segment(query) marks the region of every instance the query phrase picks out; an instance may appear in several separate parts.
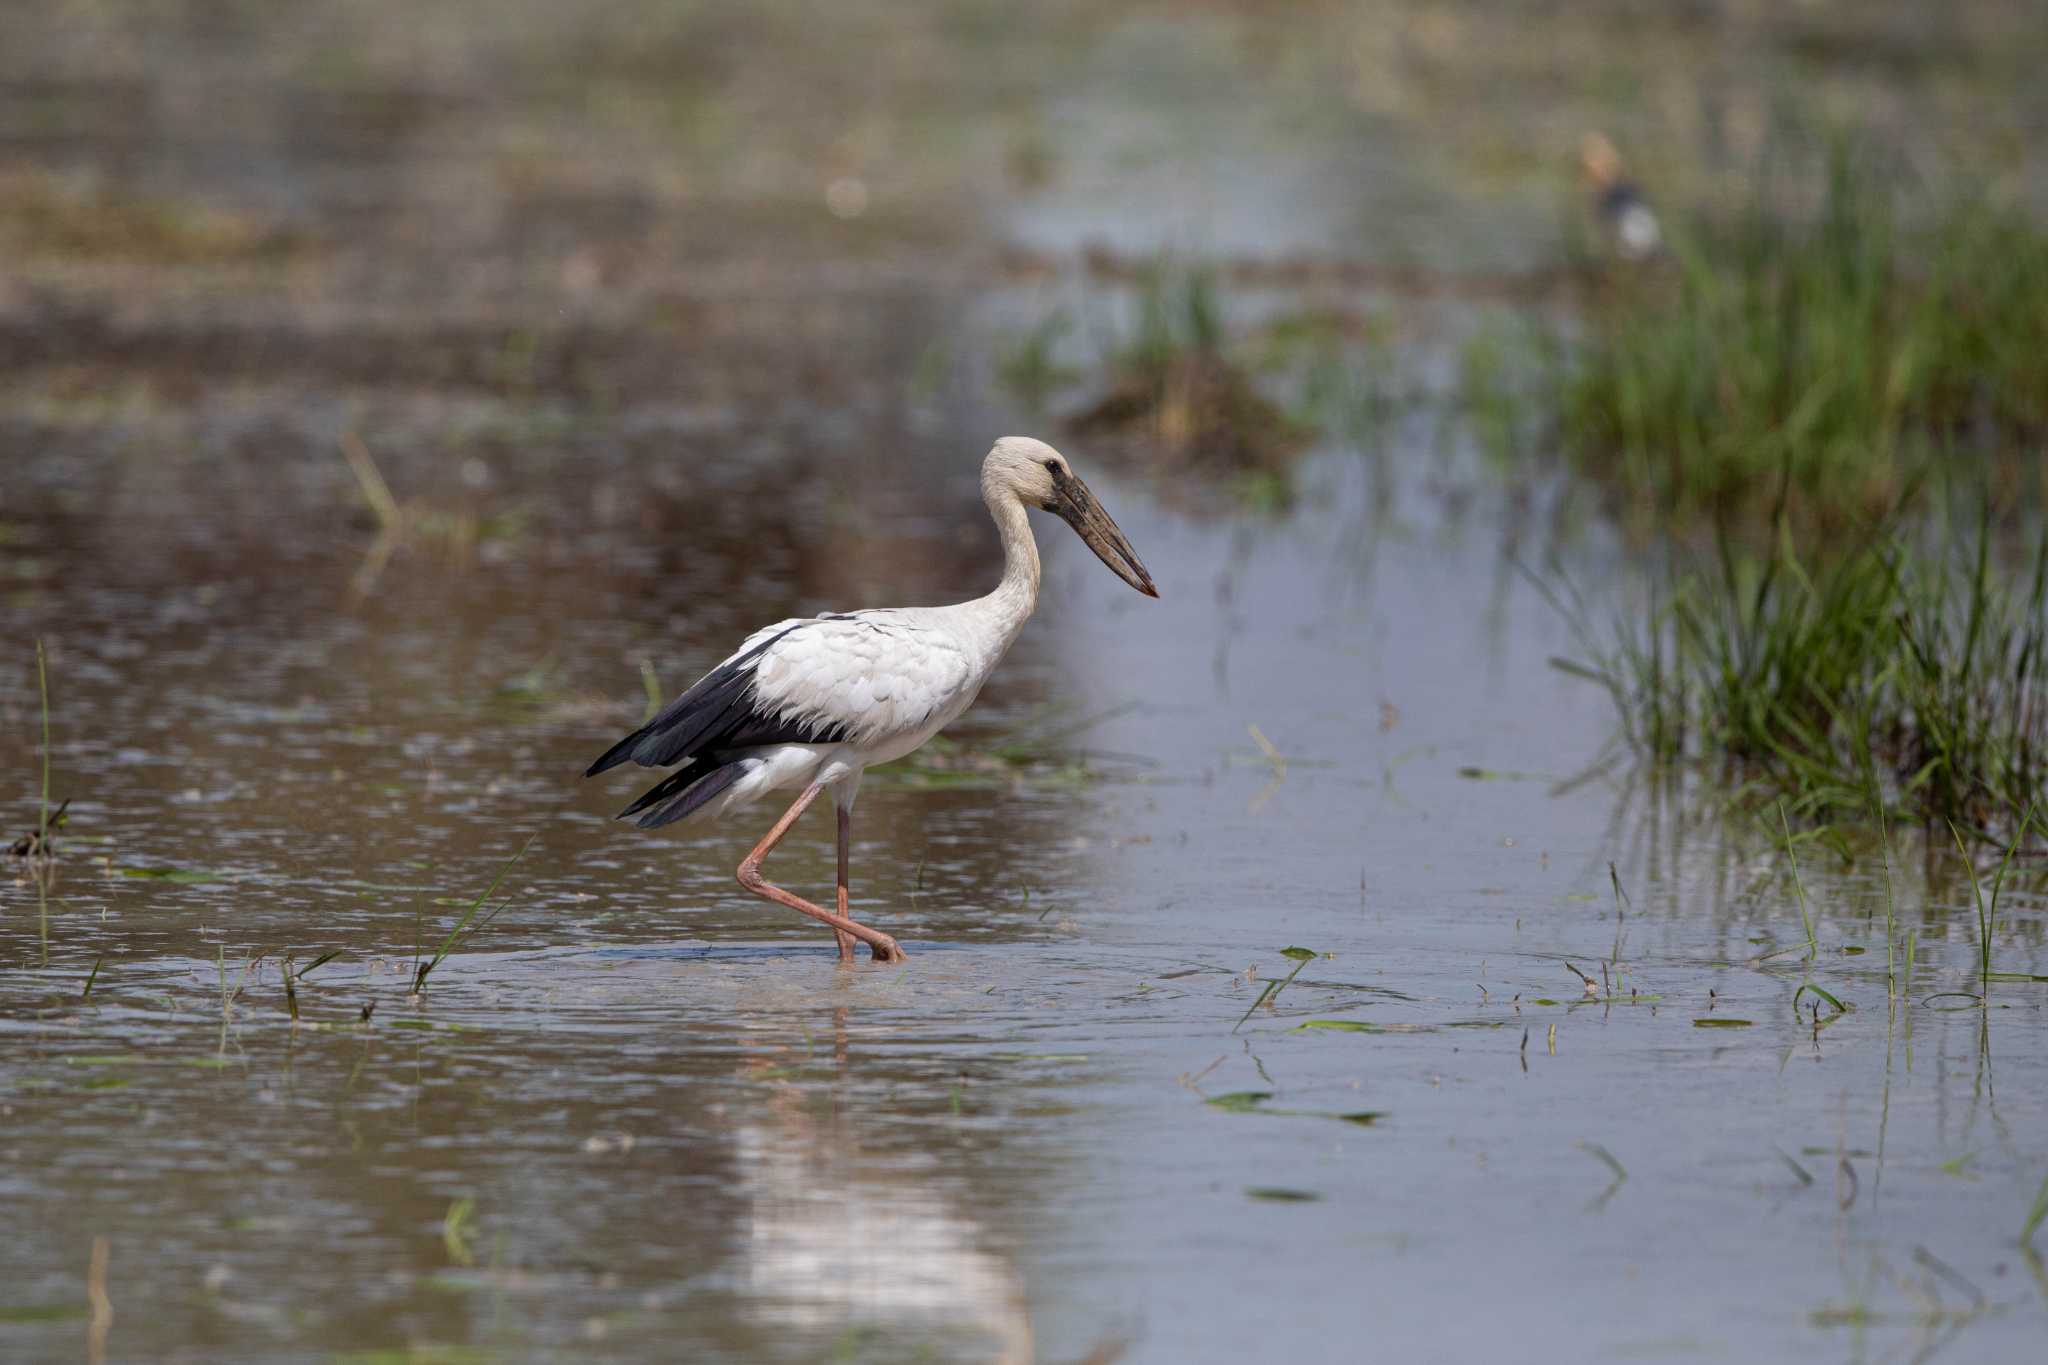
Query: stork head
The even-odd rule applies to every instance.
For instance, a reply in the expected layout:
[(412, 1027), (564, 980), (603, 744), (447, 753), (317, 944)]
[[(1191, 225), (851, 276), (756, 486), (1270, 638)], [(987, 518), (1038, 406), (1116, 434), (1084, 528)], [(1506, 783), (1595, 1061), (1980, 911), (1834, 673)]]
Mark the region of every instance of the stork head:
[(1150, 597), (1160, 596), (1150, 576), (1118, 526), (1057, 450), (1038, 440), (1025, 437), (1005, 437), (997, 441), (984, 461), (982, 476), (984, 496), (993, 506), (998, 498), (1013, 498), (1023, 506), (1055, 513), (1067, 522), (1107, 566), (1133, 588)]

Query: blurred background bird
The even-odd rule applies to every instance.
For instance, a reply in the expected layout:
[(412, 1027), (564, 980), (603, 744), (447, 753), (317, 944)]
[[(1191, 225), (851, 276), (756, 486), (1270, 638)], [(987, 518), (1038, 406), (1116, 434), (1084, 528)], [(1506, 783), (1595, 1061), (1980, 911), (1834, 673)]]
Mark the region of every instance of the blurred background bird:
[(1593, 193), (1593, 206), (1607, 249), (1625, 261), (1641, 261), (1654, 255), (1664, 242), (1658, 216), (1636, 183), (1628, 176), (1618, 151), (1605, 135), (1596, 131), (1587, 133), (1581, 141), (1580, 158), (1582, 171)]

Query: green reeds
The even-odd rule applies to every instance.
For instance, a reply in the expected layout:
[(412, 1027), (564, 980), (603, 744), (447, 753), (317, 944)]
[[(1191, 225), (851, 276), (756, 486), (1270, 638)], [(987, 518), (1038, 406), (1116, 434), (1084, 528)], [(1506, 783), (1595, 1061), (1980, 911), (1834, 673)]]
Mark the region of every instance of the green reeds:
[(2041, 535), (2018, 587), (1994, 568), (1988, 515), (1969, 540), (1937, 544), (1893, 530), (1823, 558), (1804, 553), (1786, 530), (1762, 553), (1739, 552), (1724, 539), (1713, 562), (1675, 568), (1652, 594), (1645, 610), (1595, 627), (1583, 603), (1552, 597), (1572, 619), (1587, 658), (1559, 666), (1601, 683), (1615, 702), (1627, 742), (1653, 764), (1706, 766), (1754, 799), (1785, 802), (1791, 813), (1824, 824), (1860, 821), (1871, 813), (1953, 824), (1987, 840), (2048, 797), (2048, 534)]
[(1313, 433), (1264, 396), (1228, 343), (1221, 294), (1211, 271), (1161, 262), (1144, 271), (1137, 283), (1137, 320), (1126, 336), (1112, 342), (1102, 364), (1109, 382), (1097, 400), (1069, 421), (1082, 434), (1126, 439), (1146, 462), (1163, 468), (1193, 467), (1217, 474), (1247, 478), (1278, 476)]
[[(2048, 233), (2030, 216), (1972, 194), (1912, 183), (1845, 142), (1836, 144), (1817, 176), (1789, 156), (1760, 176), (1738, 212), (1678, 226), (1665, 261), (1591, 276), (1577, 318), (1543, 330), (1518, 398), (1546, 419), (1567, 462), (1611, 485), (1637, 513), (1658, 518), (1768, 513), (1782, 486), (1800, 522), (1844, 525), (1895, 503), (1929, 464), (1967, 457), (1982, 475), (2005, 487), (2027, 478), (2048, 428)], [(1488, 380), (1489, 352), (1468, 360), (1468, 388)]]
[(2004, 882), (2013, 857), (2025, 837), (2032, 818), (2031, 804), (2022, 816), (2018, 829), (2008, 843), (1996, 871), (1989, 901), (1985, 899), (1975, 864), (1953, 822), (1949, 822), (1949, 830), (1963, 860), (1971, 888), (1978, 923), (1980, 983), (1987, 987), (1992, 976), (1991, 963), (1992, 937), (1996, 926), (1998, 905)]
[(1295, 965), (1286, 978), (1276, 981), (1269, 979), (1261, 993), (1232, 1029), (1233, 1034), (1260, 1006), (1277, 999), (1279, 995), (1298, 975), (1307, 962), (1314, 960), (1318, 954), (1313, 950), (1291, 946), (1281, 950), (1283, 955), (1293, 960)]

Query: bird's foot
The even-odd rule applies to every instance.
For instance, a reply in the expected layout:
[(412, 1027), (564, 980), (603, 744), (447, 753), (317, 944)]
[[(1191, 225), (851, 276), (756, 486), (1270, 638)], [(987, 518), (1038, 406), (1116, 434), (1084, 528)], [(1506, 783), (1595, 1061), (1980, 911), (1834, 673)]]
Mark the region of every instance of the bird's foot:
[(876, 962), (888, 962), (899, 963), (906, 960), (907, 955), (891, 936), (881, 934), (869, 945), (872, 960)]

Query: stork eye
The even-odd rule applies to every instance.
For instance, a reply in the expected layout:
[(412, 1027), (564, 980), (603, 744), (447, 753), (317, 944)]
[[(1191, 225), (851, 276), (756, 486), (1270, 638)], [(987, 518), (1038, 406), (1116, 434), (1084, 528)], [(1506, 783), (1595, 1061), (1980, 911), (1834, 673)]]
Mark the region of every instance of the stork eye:
[(1043, 465), (1048, 471), (1057, 472), (1058, 468), (1058, 462), (1054, 460), (1045, 460)]

